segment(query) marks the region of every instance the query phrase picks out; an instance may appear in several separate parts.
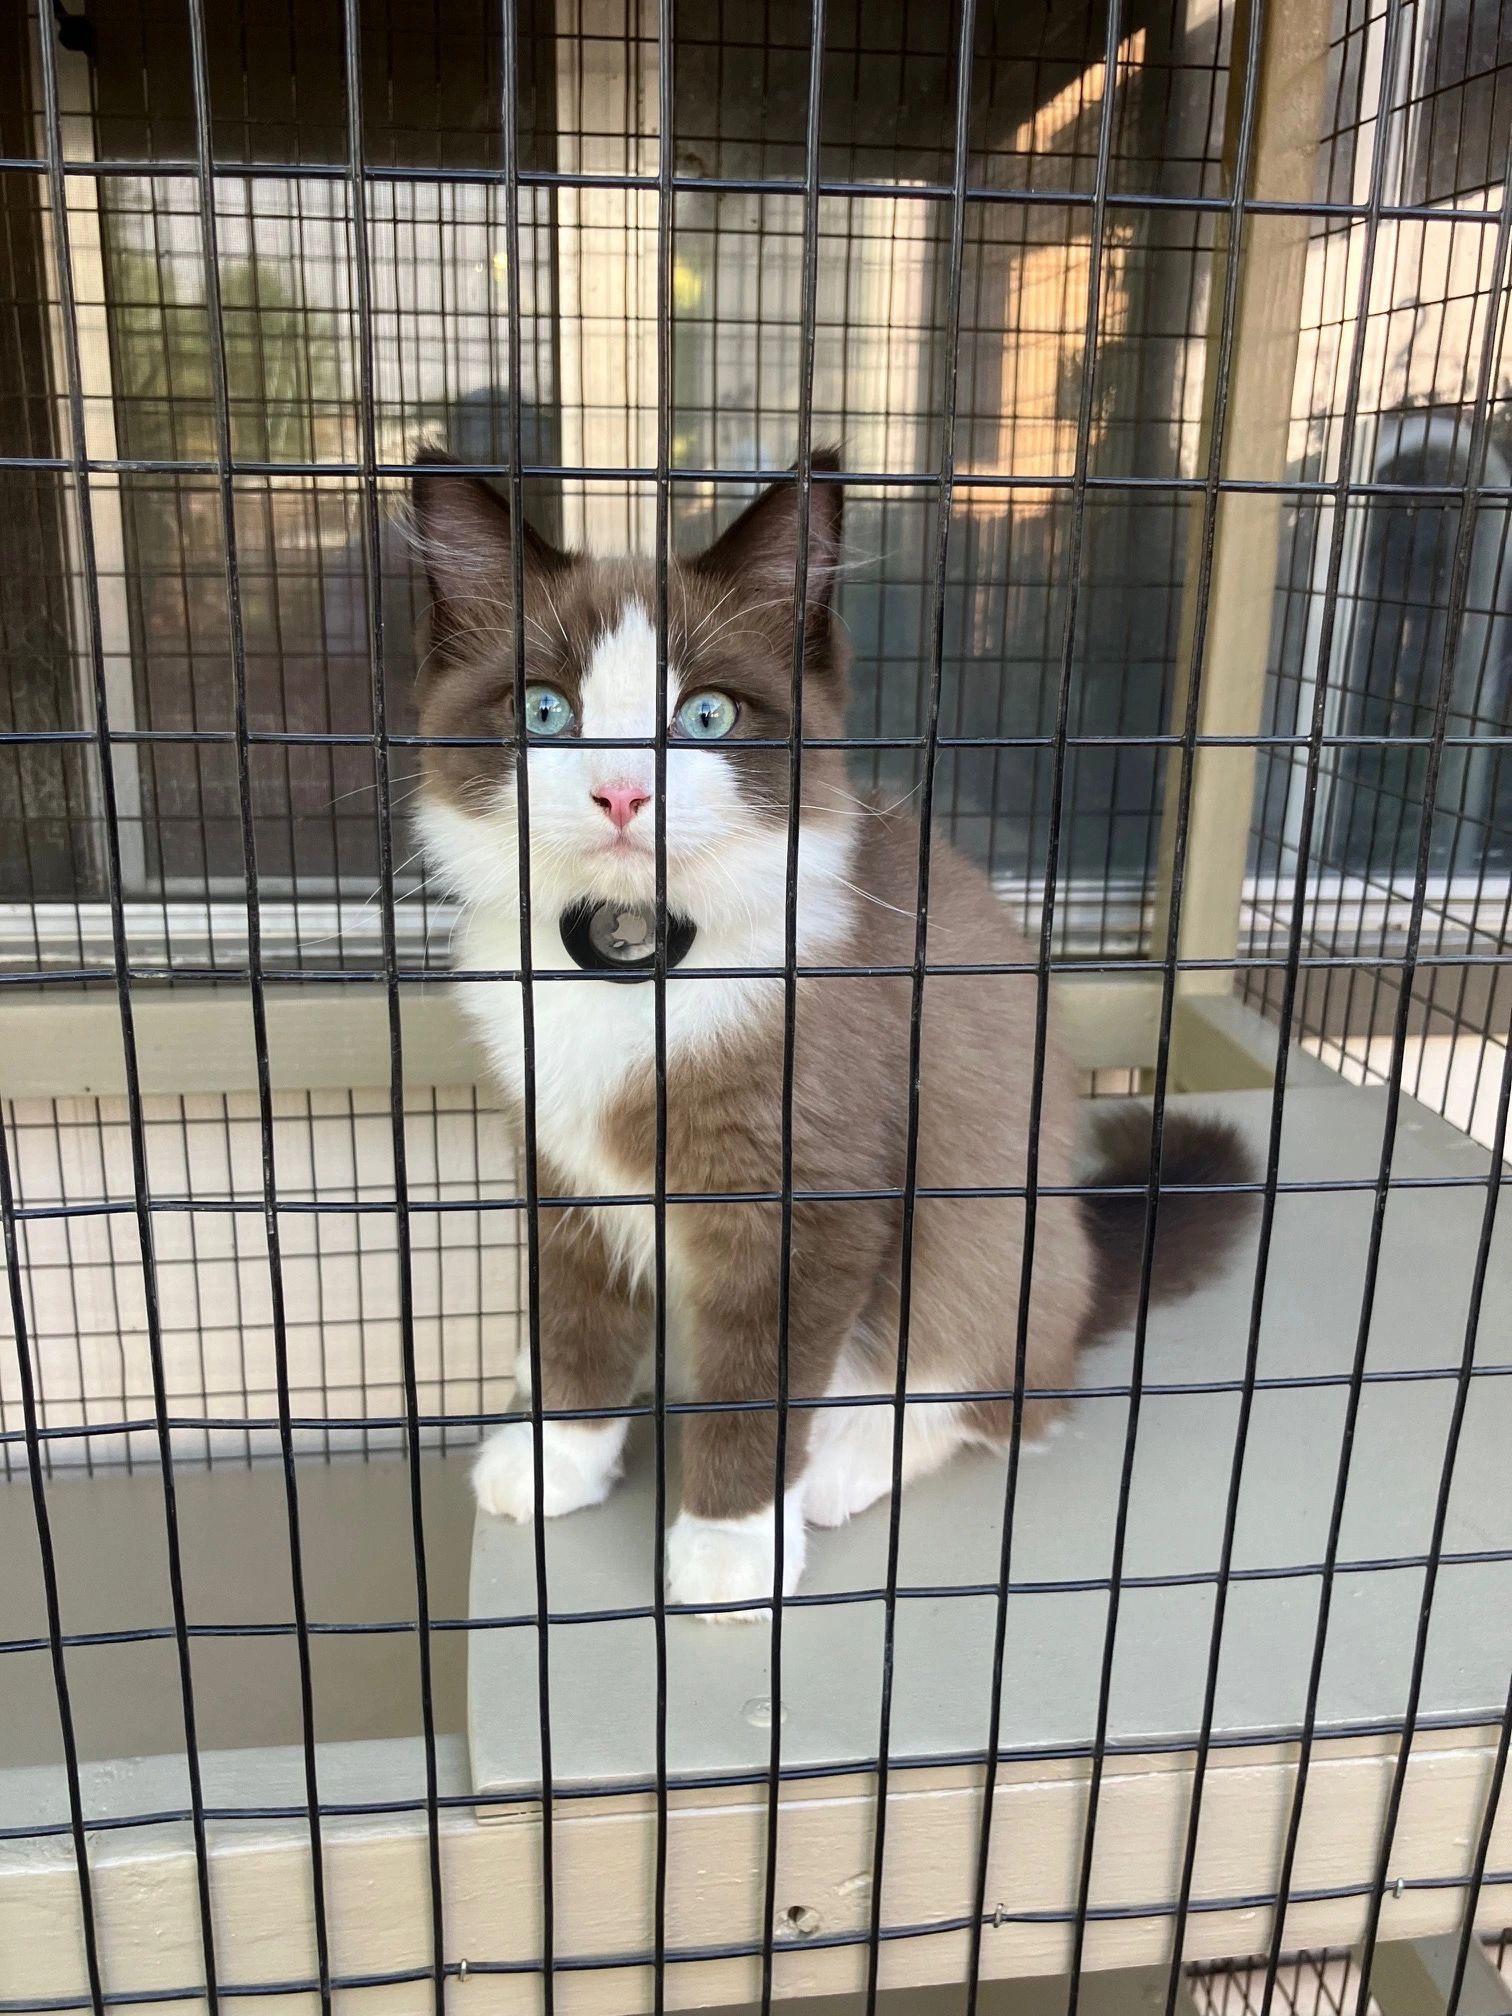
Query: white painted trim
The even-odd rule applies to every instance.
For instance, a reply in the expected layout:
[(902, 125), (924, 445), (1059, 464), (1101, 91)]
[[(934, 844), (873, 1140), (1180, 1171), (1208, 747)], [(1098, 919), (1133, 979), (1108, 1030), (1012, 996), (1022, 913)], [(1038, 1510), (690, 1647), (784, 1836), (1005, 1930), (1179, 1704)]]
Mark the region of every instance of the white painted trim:
[[(85, 416), (85, 454), (96, 460), (114, 459), (118, 454), (111, 347), (109, 342), (101, 181), (90, 175), (73, 175), (66, 179), (67, 239), (78, 310), (76, 332)], [(89, 484), (104, 673), (112, 729), (136, 727), (136, 697), (126, 579), (124, 526), (120, 476), (96, 473)], [(78, 722), (91, 725), (96, 717), (78, 500), (71, 476), (65, 479), (69, 507), (64, 511), (75, 666), (74, 691)], [(83, 54), (59, 50), (56, 58), (62, 150), (66, 161), (87, 162), (94, 158), (91, 63)], [(140, 886), (145, 869), (139, 752), (127, 743), (112, 751), (122, 875), (127, 888)], [(56, 385), (67, 386), (66, 335), (60, 300), (49, 301), (49, 339)], [(103, 817), (99, 765), (87, 760), (81, 769), (93, 824)], [(59, 253), (58, 228), (49, 203), (42, 203), (41, 224), (46, 260), (55, 268)], [(44, 98), (40, 66), (34, 54), (33, 99), (40, 106)], [(83, 836), (92, 857), (104, 863), (93, 831)]]
[[(238, 899), (174, 897), (128, 902), (123, 911), (135, 961), (145, 964), (244, 964), (247, 950), (245, 903)], [(270, 966), (328, 954), (332, 965), (382, 961), (381, 919), (373, 897), (331, 896), (265, 899), (259, 904), (264, 960)], [(0, 899), (0, 966), (65, 967), (111, 963), (111, 907), (105, 902), (31, 901)], [(1119, 956), (1136, 951), (1154, 906), (1154, 890), (1131, 878), (1079, 878), (1058, 886), (1057, 919), (1069, 933), (1070, 956)], [(1404, 929), (1415, 890), (1411, 876), (1379, 879), (1322, 870), (1308, 877), (1304, 901), (1325, 911), (1324, 921), (1359, 959), (1389, 948), (1391, 934)], [(1428, 915), (1442, 917), (1447, 950), (1477, 934), (1500, 944), (1504, 914), (1512, 900), (1512, 873), (1428, 877)], [(442, 975), (456, 909), (437, 893), (403, 893), (396, 905), (395, 926), (401, 963), (412, 968), (431, 961)], [(1241, 891), (1240, 955), (1268, 940), (1290, 913), (1291, 877), (1247, 875)], [(1043, 903), (1043, 879), (999, 873), (992, 886), (1011, 912), (1034, 914)]]

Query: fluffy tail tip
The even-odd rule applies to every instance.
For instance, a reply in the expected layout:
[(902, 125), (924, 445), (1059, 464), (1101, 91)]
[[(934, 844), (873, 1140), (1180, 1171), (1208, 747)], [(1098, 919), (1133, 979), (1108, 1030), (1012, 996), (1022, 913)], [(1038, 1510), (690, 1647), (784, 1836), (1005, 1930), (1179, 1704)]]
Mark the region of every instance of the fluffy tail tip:
[[(1179, 1300), (1220, 1269), (1252, 1218), (1256, 1161), (1239, 1130), (1229, 1121), (1210, 1116), (1167, 1113), (1163, 1129), (1160, 1175), (1161, 1189), (1151, 1274), (1151, 1298), (1163, 1302)], [(1082, 1199), (1098, 1268), (1093, 1333), (1101, 1336), (1131, 1319), (1137, 1305), (1146, 1227), (1145, 1192), (1150, 1173), (1152, 1116), (1144, 1106), (1128, 1106), (1108, 1111), (1096, 1120), (1094, 1193)]]

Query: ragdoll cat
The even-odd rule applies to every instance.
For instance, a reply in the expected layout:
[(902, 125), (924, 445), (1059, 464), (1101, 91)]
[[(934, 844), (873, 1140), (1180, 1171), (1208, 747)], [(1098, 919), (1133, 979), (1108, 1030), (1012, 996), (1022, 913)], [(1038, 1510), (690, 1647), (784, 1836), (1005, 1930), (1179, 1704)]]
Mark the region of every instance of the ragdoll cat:
[[(667, 703), (667, 1191), (722, 1199), (667, 1208), (668, 1331), (686, 1349), (691, 1396), (733, 1408), (684, 1416), (680, 1509), (666, 1536), (666, 1593), (672, 1603), (758, 1607), (772, 1596), (781, 1237), (783, 1004), (789, 765), (788, 735), (799, 501), (792, 481), (767, 488), (701, 557), (670, 562)], [(619, 977), (652, 953), (655, 815), (652, 749), (581, 747), (579, 738), (652, 738), (656, 693), (653, 566), (558, 552), (523, 528), (532, 945), (535, 970), (572, 973), (533, 988), (539, 1192), (543, 1198), (648, 1198), (655, 1157), (654, 989)], [(923, 1477), (964, 1446), (1007, 1444), (1026, 1215), (1022, 1196), (940, 1196), (938, 1190), (1025, 1186), (1036, 980), (1026, 972), (928, 976), (924, 994), (907, 1376), (909, 1392), (999, 1396), (908, 1403), (901, 1451), (904, 1480)], [(892, 1392), (897, 1377), (911, 986), (907, 973), (798, 979), (793, 1063), (789, 1398)], [(420, 825), (430, 865), (461, 906), (453, 954), (462, 970), (510, 971), (520, 963), (511, 526), (504, 502), (430, 453), (414, 474), (414, 511), (432, 594), (431, 643), (418, 694), (422, 734), (500, 743), (426, 748)], [(622, 1408), (643, 1382), (652, 1327), (653, 1213), (648, 1203), (543, 1207), (539, 1242), (541, 1405), (548, 1410)], [(909, 967), (914, 957), (919, 831), (909, 811), (855, 795), (836, 749), (803, 749), (796, 919), (798, 967)], [(1144, 1201), (1055, 1196), (1073, 1180), (1079, 1100), (1053, 1028), (1044, 1074), (1026, 1386), (1070, 1387), (1079, 1346), (1128, 1318), (1137, 1285)], [(800, 1580), (807, 1527), (835, 1527), (890, 1491), (895, 1410), (791, 1406), (787, 1426), (784, 1591)], [(804, 741), (843, 735), (846, 647), (831, 606), (841, 538), (842, 489), (824, 481), (811, 488), (803, 702)], [(1034, 965), (979, 868), (937, 837), (928, 881), (929, 964)], [(624, 1420), (544, 1423), (542, 1505), (549, 1517), (601, 1502), (617, 1480), (627, 1431)], [(1163, 1201), (1156, 1292), (1185, 1286), (1231, 1230), (1232, 1199), (1176, 1196)], [(456, 990), (516, 1121), (524, 1098), (521, 987), (473, 981)], [(474, 1471), (481, 1507), (521, 1521), (534, 1517), (533, 1432), (524, 1421), (489, 1436)], [(1163, 1180), (1222, 1183), (1243, 1173), (1243, 1155), (1226, 1130), (1169, 1119)], [(1149, 1159), (1148, 1115), (1126, 1115), (1099, 1182), (1143, 1186)], [(1041, 1437), (1064, 1402), (1053, 1395), (1025, 1401), (1023, 1435)]]

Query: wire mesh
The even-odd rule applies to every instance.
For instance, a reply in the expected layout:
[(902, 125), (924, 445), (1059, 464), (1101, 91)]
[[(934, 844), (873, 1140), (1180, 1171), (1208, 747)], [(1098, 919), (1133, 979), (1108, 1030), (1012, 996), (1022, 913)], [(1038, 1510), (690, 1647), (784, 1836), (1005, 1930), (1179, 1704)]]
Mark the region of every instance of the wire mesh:
[[(330, 0), (265, 16), (236, 0), (12, 9), (0, 55), (0, 1016), (13, 1060), (0, 1140), (10, 1348), (0, 1366), (0, 1766), (53, 1772), (20, 1784), (0, 1851), (65, 1843), (76, 1888), (80, 1986), (52, 1995), (0, 1977), (0, 2009), (408, 1992), (439, 2012), (472, 1977), (524, 1977), (549, 2012), (570, 1976), (637, 1970), (636, 2007), (743, 1958), (758, 2002), (789, 1993), (789, 1950), (858, 1949), (857, 2006), (876, 2009), (899, 1949), (961, 1935), (938, 1974), (987, 2007), (1004, 1924), (1054, 1929), (1068, 2016), (1130, 1923), (1158, 1927), (1165, 2007), (1369, 2012), (1391, 1896), (1451, 1894), (1454, 2001), (1498, 1889), (1512, 1693), (1455, 1859), (1400, 1877), (1397, 1852), (1418, 1740), (1461, 1725), (1438, 1708), (1432, 1637), (1441, 1582), (1512, 1561), (1455, 1466), (1472, 1398), (1505, 1387), (1512, 1357), (1491, 1330), (1512, 1082), (1512, 9), (1485, 0), (1336, 0), (1304, 77), (1277, 66), (1304, 13), (1283, 0)], [(519, 990), (524, 1078), (513, 1130), (473, 1062), (423, 1018), (425, 984), (453, 968), (457, 910), (408, 837), (423, 754), (424, 577), (406, 512), (411, 458), (433, 440), (551, 541), (651, 556), (656, 640), (655, 803), (666, 803), (674, 557), (703, 546), (761, 482), (795, 486), (790, 722), (769, 744), (800, 804), (806, 765), (843, 750), (850, 782), (918, 819), (911, 943), (893, 959), (829, 969), (799, 960), (800, 819), (790, 815), (780, 956), (781, 1150), (775, 1183), (680, 1189), (669, 1164), (671, 970), (665, 820), (657, 819), (651, 1193), (561, 1194), (537, 1146), (536, 1031), (555, 993), (534, 966), (528, 762), (512, 750), (519, 810), (519, 961), (458, 985)], [(789, 1441), (833, 1398), (796, 1388), (789, 1367), (796, 1223), (855, 1201), (897, 1208), (885, 1535), (871, 1580), (785, 1594)], [(1040, 1181), (1040, 1120), (1059, 987), (1072, 976), (1125, 988), (1118, 1043), (1089, 1046), (1082, 1088), (1152, 1102), (1131, 1352), (1037, 1389), (1026, 1368), (1039, 1215), (1081, 1187)], [(668, 1430), (741, 1409), (771, 1419), (775, 1578), (766, 1610), (761, 1767), (678, 1770)], [(1168, 1098), (1207, 1087), (1193, 1002), (1244, 1013), (1263, 1167), (1241, 1350), (1198, 1379), (1146, 1361)], [(606, 1954), (586, 1934), (572, 1815), (605, 1789), (558, 1767), (572, 1635), (613, 1622), (654, 1646), (649, 1938)], [(809, 1182), (793, 1150), (799, 994), (848, 978), (907, 990), (898, 1180), (864, 1193)], [(1012, 971), (1033, 994), (1023, 1168), (997, 1182), (920, 1180), (929, 983)], [(544, 1402), (542, 1248), (582, 1211), (650, 1207), (652, 1380), (644, 1403), (559, 1410)], [(985, 1200), (1021, 1205), (1026, 1230), (1011, 1382), (943, 1394), (909, 1376), (915, 1214)], [(774, 1382), (735, 1401), (674, 1396), (671, 1213), (690, 1206), (775, 1213)], [(585, 1611), (559, 1591), (545, 1510), (545, 1435), (562, 1419), (649, 1425), (654, 1503), (650, 1600)], [(902, 1545), (906, 1435), (921, 1403), (1010, 1402), (994, 1575), (918, 1580)], [(1105, 1409), (1112, 1431), (1105, 1559), (1072, 1578), (1040, 1567), (1021, 1516), (1026, 1402)], [(787, 1754), (786, 1620), (866, 1605), (880, 1615), (876, 1730), (864, 1757)], [(909, 1610), (974, 1605), (992, 1619), (980, 1735), (945, 1758), (900, 1747), (894, 1699)], [(163, 1828), (188, 1840), (198, 1952), (189, 1976), (137, 1986), (97, 1895), (107, 1844)], [(1221, 1401), (1224, 1442), (1207, 1488), (1221, 1509), (1213, 1558), (1131, 1567), (1147, 1517), (1141, 1423), (1163, 1403)], [(1296, 1288), (1288, 1213), (1346, 1195), (1367, 1229), (1351, 1349), (1272, 1370), (1266, 1320)], [(455, 1451), (527, 1423), (534, 1459), (531, 1599), (478, 1615)], [(1256, 1563), (1240, 1541), (1255, 1411), (1277, 1395), (1330, 1408), (1315, 1545)], [(1202, 1678), (1190, 1730), (1164, 1746), (1120, 1717), (1125, 1609), (1146, 1592), (1199, 1585)], [(1085, 1741), (1038, 1744), (1014, 1732), (1015, 1634), (1050, 1595), (1100, 1604)], [(1236, 1734), (1219, 1711), (1233, 1609), (1258, 1586), (1306, 1588), (1306, 1685), (1283, 1725)], [(787, 1909), (793, 1785), (866, 1774), (859, 1904), (815, 1940)], [(755, 1932), (687, 1938), (673, 1794), (750, 1792)], [(221, 1848), (257, 1825), (296, 1823), (310, 1919), (309, 1968), (250, 1974)], [(476, 1789), (457, 1753), (476, 1634), (529, 1634), (534, 1781), (508, 1795)], [(1408, 1197), (1462, 1213), (1454, 1336), (1382, 1356), (1381, 1271)], [(1069, 1849), (1069, 1905), (1001, 1899), (999, 1777), (1076, 1765), (1086, 1794)], [(1316, 1758), (1337, 1736), (1379, 1739), (1370, 1877), (1334, 1893), (1299, 1875)], [(1213, 1769), (1265, 1736), (1293, 1766), (1262, 1895), (1213, 1890)], [(409, 1961), (375, 1962), (327, 1866), (341, 1828), (411, 1814)], [(1418, 1578), (1390, 1717), (1333, 1722), (1324, 1691), (1353, 1600), (1392, 1573)], [(527, 1948), (479, 1949), (450, 1856), (459, 1817), (531, 1817)], [(1351, 1457), (1379, 1395), (1425, 1394), (1420, 1530), (1367, 1546)], [(973, 1818), (947, 1898), (897, 1910), (892, 1825), (917, 1770), (973, 1773)], [(835, 591), (855, 663), (839, 737), (805, 725), (810, 546), (828, 485), (844, 485), (848, 558)], [(988, 876), (1033, 944), (1018, 968), (931, 957), (930, 871), (947, 842)], [(1109, 1881), (1108, 1776), (1167, 1748), (1185, 1773), (1153, 1880)], [(1292, 1097), (1323, 1081), (1375, 1087), (1365, 1159), (1312, 1175), (1283, 1155)], [(152, 1593), (101, 1602), (80, 1567), (80, 1520), (150, 1538)], [(128, 1754), (182, 1759), (161, 1802), (104, 1793), (96, 1767)], [(524, 540), (513, 540), (509, 680), (523, 721), (528, 660)], [(1346, 1894), (1354, 1952), (1296, 1953), (1297, 1925)], [(223, 1759), (262, 1744), (297, 1761), (254, 1795)], [(244, 1601), (216, 1585), (239, 1501), (250, 1574)], [(342, 1744), (410, 1739), (402, 1760), (351, 1776)], [(1429, 1168), (1405, 1151), (1434, 1114), (1464, 1140)], [(382, 1537), (379, 1568), (329, 1533), (361, 1519)], [(65, 1005), (90, 1068), (52, 1054)]]

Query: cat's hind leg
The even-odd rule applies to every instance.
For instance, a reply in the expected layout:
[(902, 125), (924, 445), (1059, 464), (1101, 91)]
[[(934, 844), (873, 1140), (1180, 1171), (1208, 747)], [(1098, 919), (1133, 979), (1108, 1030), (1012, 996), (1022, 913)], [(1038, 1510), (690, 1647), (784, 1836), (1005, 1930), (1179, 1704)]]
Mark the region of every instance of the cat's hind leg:
[[(816, 1408), (802, 1488), (805, 1519), (815, 1527), (836, 1528), (891, 1493), (893, 1484), (897, 1411), (891, 1392), (856, 1406)], [(904, 1410), (900, 1482), (904, 1486), (938, 1469), (969, 1439), (959, 1403), (906, 1400)], [(857, 1384), (837, 1383), (831, 1391), (857, 1393)]]

